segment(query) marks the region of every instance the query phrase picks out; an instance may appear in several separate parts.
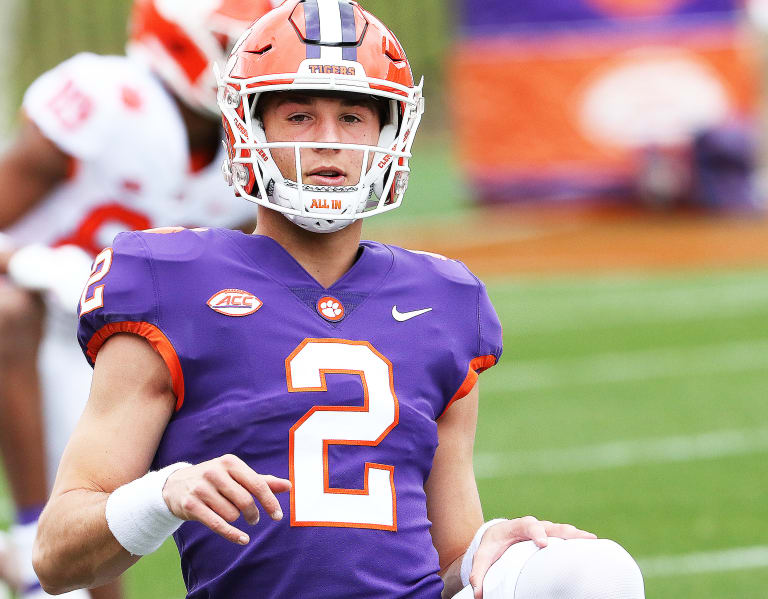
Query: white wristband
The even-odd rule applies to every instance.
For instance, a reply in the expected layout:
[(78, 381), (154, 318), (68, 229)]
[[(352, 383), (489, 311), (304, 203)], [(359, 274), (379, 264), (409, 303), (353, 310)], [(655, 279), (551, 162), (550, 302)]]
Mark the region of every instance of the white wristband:
[(120, 487), (111, 493), (107, 501), (105, 515), (109, 529), (120, 544), (133, 555), (147, 555), (157, 550), (169, 536), (175, 532), (184, 521), (170, 511), (162, 495), (163, 488), (169, 476), (179, 469), (192, 465), (180, 461), (157, 471), (150, 472), (140, 478)]
[(472, 567), (474, 556), (482, 540), (484, 533), (493, 526), (499, 523), (507, 521), (507, 519), (502, 518), (489, 521), (483, 524), (476, 532), (471, 543), (462, 560), (460, 573), (463, 586), (466, 586), (470, 584), (469, 579)]

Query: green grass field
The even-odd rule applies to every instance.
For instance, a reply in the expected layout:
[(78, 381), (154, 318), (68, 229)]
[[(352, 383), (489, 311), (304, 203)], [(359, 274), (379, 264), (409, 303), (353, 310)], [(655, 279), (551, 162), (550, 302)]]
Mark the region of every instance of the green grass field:
[(652, 558), (765, 546), (768, 480), (760, 474), (768, 447), (767, 408), (768, 371), (768, 271), (752, 271), (494, 281), (488, 286), (505, 327), (505, 357), (498, 367), (481, 377), (482, 403), (477, 445), (477, 472), (487, 517), (531, 513), (574, 523), (621, 542), (646, 565), (647, 597), (681, 598), (763, 597), (768, 572), (763, 555), (761, 569), (728, 570), (727, 559), (709, 554), (698, 557), (696, 574), (682, 574), (678, 561)]

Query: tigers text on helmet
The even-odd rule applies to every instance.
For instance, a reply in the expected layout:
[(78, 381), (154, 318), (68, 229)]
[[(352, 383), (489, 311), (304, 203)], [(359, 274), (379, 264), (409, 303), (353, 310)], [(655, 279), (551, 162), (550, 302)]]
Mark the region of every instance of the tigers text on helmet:
[[(405, 52), (393, 33), (373, 15), (351, 0), (288, 0), (260, 19), (237, 42), (223, 73), (219, 77), (219, 106), (222, 111), (229, 159), (224, 163), (224, 174), (239, 196), (282, 213), (295, 224), (313, 232), (334, 232), (356, 220), (385, 212), (399, 207), (408, 184), (410, 151), (424, 108), (421, 83), (416, 87)], [(267, 140), (262, 122), (255, 111), (261, 94), (282, 91), (309, 93), (327, 92), (360, 94), (385, 101), (389, 108), (377, 145)], [(343, 187), (307, 185), (302, 182), (301, 148), (313, 148), (360, 151), (363, 155), (360, 177), (356, 185)], [(286, 180), (271, 155), (271, 148), (293, 148), (296, 160), (297, 181)]]
[(212, 68), (214, 64), (224, 64), (233, 44), (254, 21), (272, 8), (280, 0), (135, 0), (129, 27), (129, 39), (126, 49), (128, 55), (145, 63), (161, 78), (178, 97), (193, 109), (216, 118), (220, 115), (216, 100), (216, 84)]

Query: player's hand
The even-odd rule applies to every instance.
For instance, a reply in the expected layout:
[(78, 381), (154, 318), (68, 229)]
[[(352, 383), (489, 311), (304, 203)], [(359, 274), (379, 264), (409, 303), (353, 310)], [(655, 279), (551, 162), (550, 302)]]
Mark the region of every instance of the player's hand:
[(231, 525), (242, 514), (249, 524), (254, 525), (260, 520), (259, 503), (275, 522), (281, 520), (283, 516), (280, 505), (274, 494), (291, 490), (290, 481), (269, 475), (258, 474), (239, 458), (233, 455), (225, 455), (218, 458), (174, 472), (167, 480), (163, 489), (163, 497), (171, 512), (180, 519), (198, 521), (226, 539), (245, 546), (251, 539), (246, 533)]
[(556, 537), (566, 539), (596, 539), (596, 535), (579, 529), (569, 524), (561, 524), (548, 521), (541, 521), (531, 515), (520, 518), (501, 522), (491, 527), (484, 533), (474, 557), (469, 579), (474, 592), (475, 599), (482, 599), (483, 581), (486, 573), (493, 563), (495, 563), (510, 546), (519, 542), (531, 540), (540, 548), (547, 547), (547, 537)]

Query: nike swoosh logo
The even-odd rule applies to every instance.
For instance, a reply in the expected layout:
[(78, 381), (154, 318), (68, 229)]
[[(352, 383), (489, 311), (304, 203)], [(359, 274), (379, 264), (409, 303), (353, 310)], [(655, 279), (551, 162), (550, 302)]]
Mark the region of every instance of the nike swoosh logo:
[(402, 313), (397, 310), (397, 306), (393, 306), (392, 311), (392, 315), (395, 320), (399, 322), (404, 322), (413, 318), (424, 314), (428, 312), (432, 311), (433, 308), (429, 307), (424, 309), (407, 312)]

